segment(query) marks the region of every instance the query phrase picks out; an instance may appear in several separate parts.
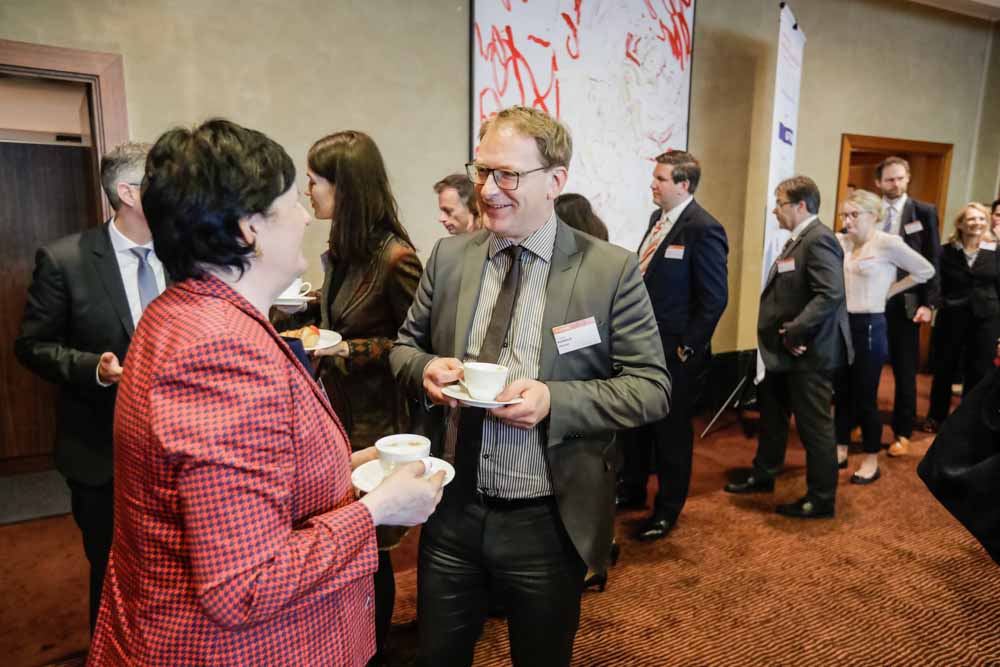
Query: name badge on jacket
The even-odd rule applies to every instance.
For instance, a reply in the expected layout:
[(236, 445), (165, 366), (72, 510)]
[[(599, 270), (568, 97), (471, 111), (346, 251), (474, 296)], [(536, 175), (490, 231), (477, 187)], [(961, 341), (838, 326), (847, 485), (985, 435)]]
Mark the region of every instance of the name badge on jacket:
[(561, 325), (552, 329), (559, 354), (564, 354), (600, 343), (601, 340), (594, 315), (590, 317)]
[(664, 253), (664, 257), (667, 259), (674, 259), (679, 260), (683, 259), (685, 249), (685, 245), (668, 245)]
[(782, 273), (792, 272), (795, 271), (795, 258), (788, 258), (786, 259), (777, 261), (777, 269), (779, 274)]
[(914, 221), (904, 225), (904, 230), (907, 235), (917, 233), (922, 231), (922, 224), (918, 221)]
[(979, 245), (979, 249), (984, 250), (992, 251), (996, 251), (997, 246), (996, 242), (981, 241)]

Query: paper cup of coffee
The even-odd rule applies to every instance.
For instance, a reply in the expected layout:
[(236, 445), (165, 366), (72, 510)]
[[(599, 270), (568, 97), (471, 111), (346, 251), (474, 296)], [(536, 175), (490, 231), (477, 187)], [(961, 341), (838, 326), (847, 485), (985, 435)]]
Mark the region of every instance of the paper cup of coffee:
[(285, 291), (280, 294), (279, 298), (286, 299), (295, 299), (302, 298), (311, 291), (312, 287), (311, 283), (303, 281), (301, 278), (296, 278)]
[(493, 401), (506, 385), (509, 369), (505, 366), (495, 364), (478, 362), (468, 362), (464, 365), (464, 376), (463, 385), (469, 395), (474, 399), (485, 401)]
[(399, 464), (425, 459), (425, 474), (430, 472), (431, 465), (429, 459), (431, 441), (424, 436), (413, 434), (397, 434), (380, 438), (375, 444), (380, 464), (386, 477), (392, 473)]

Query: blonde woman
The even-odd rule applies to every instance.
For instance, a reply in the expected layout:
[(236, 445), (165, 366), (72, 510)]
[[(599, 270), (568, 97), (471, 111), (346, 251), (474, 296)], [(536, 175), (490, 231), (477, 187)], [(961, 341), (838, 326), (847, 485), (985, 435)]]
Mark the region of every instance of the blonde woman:
[(963, 372), (963, 397), (979, 382), (991, 367), (1000, 333), (1000, 259), (995, 238), (990, 231), (990, 210), (981, 203), (969, 203), (960, 210), (955, 220), (955, 231), (941, 251), (941, 275), (942, 303), (937, 316), (934, 333), (935, 365), (929, 413), (923, 429), (934, 432), (948, 415), (951, 401), (951, 384), (961, 363)]
[[(886, 330), (885, 305), (889, 298), (933, 277), (935, 268), (929, 261), (905, 244), (901, 236), (876, 230), (883, 215), (883, 198), (861, 189), (854, 191), (842, 204), (840, 217), (844, 227), (838, 238), (844, 250), (844, 271), (847, 308), (855, 355), (851, 365), (838, 370), (835, 380), (836, 411), (835, 416), (838, 462), (841, 468), (846, 468), (851, 429), (856, 424), (861, 424), (864, 456), (861, 464), (849, 480), (856, 484), (869, 484), (879, 478), (878, 453), (881, 447), (882, 426), (877, 410), (877, 394), (882, 368), (888, 356), (888, 342)], [(897, 280), (899, 268), (909, 274)]]

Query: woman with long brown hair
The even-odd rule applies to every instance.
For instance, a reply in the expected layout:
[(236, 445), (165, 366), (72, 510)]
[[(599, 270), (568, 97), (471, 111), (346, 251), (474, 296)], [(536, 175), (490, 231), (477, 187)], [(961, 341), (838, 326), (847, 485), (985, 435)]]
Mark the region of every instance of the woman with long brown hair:
[[(400, 218), (381, 153), (372, 138), (361, 131), (346, 130), (329, 135), (314, 143), (307, 155), (308, 195), (317, 219), (331, 221), (328, 250), (324, 255), (325, 277), (320, 301), (321, 327), (339, 332), (344, 340), (336, 346), (314, 353), (320, 358), (319, 373), (332, 404), (345, 423), (354, 450), (370, 447), (379, 437), (409, 431), (408, 409), (388, 367), (388, 353), (410, 306), (423, 269)], [(379, 531), (379, 568), (375, 576), (377, 649), (382, 655), (394, 604), (395, 589), (389, 549), (397, 545), (402, 532), (385, 528)]]

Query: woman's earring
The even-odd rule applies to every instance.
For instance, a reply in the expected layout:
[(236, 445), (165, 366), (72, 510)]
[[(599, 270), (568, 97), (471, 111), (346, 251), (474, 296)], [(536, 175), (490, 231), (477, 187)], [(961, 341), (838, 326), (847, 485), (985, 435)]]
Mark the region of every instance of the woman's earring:
[(255, 258), (259, 258), (263, 256), (263, 252), (259, 246), (255, 243), (253, 247), (253, 251)]

